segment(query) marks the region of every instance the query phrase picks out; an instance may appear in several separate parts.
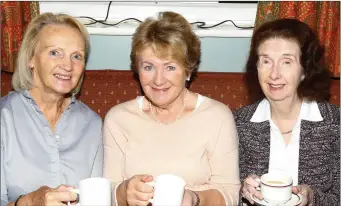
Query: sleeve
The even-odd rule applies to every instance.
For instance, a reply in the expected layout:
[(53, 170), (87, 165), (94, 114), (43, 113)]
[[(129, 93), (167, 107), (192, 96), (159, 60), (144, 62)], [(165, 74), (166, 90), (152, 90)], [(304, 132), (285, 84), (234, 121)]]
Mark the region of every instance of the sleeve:
[[(103, 135), (102, 128), (101, 129), (100, 136), (100, 140), (99, 142), (97, 151), (92, 170), (91, 177), (102, 177), (103, 175), (103, 161), (104, 156), (103, 151)], [(102, 127), (102, 124), (100, 124), (101, 126)]]
[(226, 205), (238, 205), (239, 196), (240, 182), (239, 178), (238, 155), (238, 140), (237, 135), (236, 128), (233, 116), (231, 112), (229, 112), (227, 120), (223, 123), (218, 136), (211, 144), (209, 154), (209, 161), (211, 169), (212, 175), (210, 182), (209, 189), (217, 189), (223, 196), (225, 200)]
[(112, 184), (113, 192), (113, 205), (117, 205), (116, 196), (116, 190), (120, 183), (124, 181), (123, 172), (122, 174), (123, 168), (123, 162), (125, 157), (124, 146), (128, 143), (124, 135), (118, 128), (114, 120), (111, 119), (112, 113), (109, 112), (106, 117), (104, 123), (103, 129), (104, 139), (104, 168), (103, 173), (104, 177), (110, 180)]
[(330, 130), (333, 135), (332, 139), (334, 139), (333, 144), (333, 159), (331, 160), (332, 172), (331, 174), (332, 178), (332, 185), (330, 185), (330, 189), (326, 191), (321, 191), (319, 188), (315, 187), (311, 188), (313, 189), (314, 196), (313, 205), (331, 205), (335, 206), (340, 204), (340, 120), (339, 111), (336, 112), (338, 112), (338, 116), (336, 119), (337, 122), (335, 124)]
[(5, 173), (4, 168), (4, 159), (5, 151), (3, 139), (6, 135), (6, 130), (4, 126), (3, 127), (2, 119), (4, 118), (1, 118), (1, 206), (6, 206), (8, 203), (8, 198), (7, 189)]

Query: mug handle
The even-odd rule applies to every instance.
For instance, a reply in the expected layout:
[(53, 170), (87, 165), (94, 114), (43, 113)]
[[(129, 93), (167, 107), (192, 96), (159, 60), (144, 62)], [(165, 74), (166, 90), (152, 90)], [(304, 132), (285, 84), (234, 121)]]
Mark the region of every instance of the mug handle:
[[(155, 188), (156, 183), (153, 181), (149, 182), (145, 182), (145, 184), (147, 184)], [(148, 200), (150, 203), (154, 204), (154, 202), (153, 198), (152, 198)]]
[[(69, 191), (77, 194), (78, 197), (76, 198), (79, 199), (79, 195), (80, 193), (79, 189), (70, 189)], [(70, 200), (69, 202), (68, 200), (67, 206), (71, 206)], [(78, 203), (75, 205), (80, 206), (80, 204)]]

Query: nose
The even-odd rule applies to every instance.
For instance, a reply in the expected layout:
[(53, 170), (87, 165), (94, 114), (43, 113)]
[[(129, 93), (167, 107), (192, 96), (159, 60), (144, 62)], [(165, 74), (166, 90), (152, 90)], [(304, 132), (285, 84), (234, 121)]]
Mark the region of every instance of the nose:
[(64, 56), (61, 60), (61, 62), (60, 67), (64, 70), (70, 72), (73, 70), (72, 66), (72, 62), (71, 57)]
[(271, 69), (270, 77), (272, 80), (276, 80), (281, 78), (281, 75), (280, 70), (278, 64), (274, 64), (272, 68)]
[(156, 73), (154, 77), (154, 83), (156, 86), (160, 86), (163, 85), (166, 81), (165, 82), (166, 78), (165, 79), (164, 74), (163, 70), (158, 70), (157, 68)]

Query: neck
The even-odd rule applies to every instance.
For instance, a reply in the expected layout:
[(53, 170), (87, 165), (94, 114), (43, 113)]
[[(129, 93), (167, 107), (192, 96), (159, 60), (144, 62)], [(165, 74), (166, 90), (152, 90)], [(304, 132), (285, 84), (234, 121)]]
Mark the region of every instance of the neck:
[[(153, 104), (149, 101), (150, 112), (155, 120), (160, 123), (166, 122), (172, 122), (178, 120), (183, 114), (184, 110), (185, 110), (189, 94), (189, 91), (185, 88), (176, 99), (176, 100), (169, 104), (163, 106), (159, 106), (151, 105)], [(155, 110), (155, 115), (153, 110), (153, 109)]]
[(65, 96), (53, 93), (46, 92), (39, 88), (34, 88), (29, 91), (31, 93), (30, 94), (38, 106), (39, 108), (44, 114), (49, 113), (58, 113), (61, 109), (62, 111), (63, 105), (71, 98), (65, 98)]
[(289, 99), (287, 99), (283, 101), (269, 101), (271, 106), (271, 116), (273, 119), (288, 120), (296, 120), (299, 114), (302, 102), (303, 101), (299, 99), (297, 95)]

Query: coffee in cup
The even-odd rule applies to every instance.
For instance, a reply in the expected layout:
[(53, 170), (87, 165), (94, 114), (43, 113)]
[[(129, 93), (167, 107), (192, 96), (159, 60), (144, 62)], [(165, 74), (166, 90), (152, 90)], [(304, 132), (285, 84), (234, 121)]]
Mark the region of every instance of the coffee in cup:
[(284, 203), (290, 200), (292, 196), (292, 186), (293, 182), (292, 177), (286, 174), (287, 173), (277, 172), (271, 172), (261, 176), (260, 181), (260, 190), (263, 197), (265, 201), (278, 204)]

